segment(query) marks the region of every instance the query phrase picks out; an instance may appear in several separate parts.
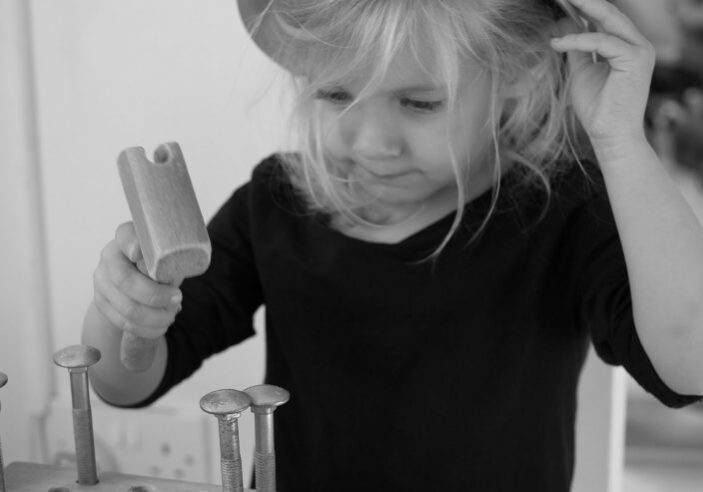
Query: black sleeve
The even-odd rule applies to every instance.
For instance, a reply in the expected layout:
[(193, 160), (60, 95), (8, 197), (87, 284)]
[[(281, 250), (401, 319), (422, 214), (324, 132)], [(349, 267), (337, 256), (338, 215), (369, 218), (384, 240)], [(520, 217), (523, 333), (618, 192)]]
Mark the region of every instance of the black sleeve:
[(621, 365), (646, 390), (667, 406), (678, 408), (700, 400), (700, 396), (678, 394), (669, 388), (659, 377), (641, 343), (634, 323), (630, 291), (624, 255), (604, 185), (602, 181), (594, 184), (590, 198), (581, 206), (574, 209), (567, 231), (567, 246), (572, 252), (572, 273), (575, 284), (574, 295), (576, 322), (583, 328), (589, 330), (595, 350), (602, 360), (611, 365)]
[(181, 287), (183, 295), (182, 310), (166, 334), (168, 349), (168, 360), (165, 375), (160, 385), (150, 397), (134, 406), (142, 407), (152, 403), (162, 396), (171, 388), (194, 373), (206, 358), (254, 335), (253, 315), (263, 302), (263, 294), (254, 259), (251, 241), (249, 212), (251, 185), (248, 183), (237, 190), (215, 215), (207, 226), (212, 246), (211, 264), (203, 275), (185, 280)]

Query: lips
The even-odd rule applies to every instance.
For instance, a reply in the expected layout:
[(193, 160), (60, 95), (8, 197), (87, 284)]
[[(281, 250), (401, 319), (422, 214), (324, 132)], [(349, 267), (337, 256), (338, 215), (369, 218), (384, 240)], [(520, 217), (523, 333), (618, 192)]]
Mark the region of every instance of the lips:
[(390, 180), (399, 178), (410, 174), (410, 171), (404, 170), (390, 170), (372, 171), (367, 165), (361, 164), (357, 162), (356, 164), (363, 172), (365, 174), (373, 178), (383, 180)]

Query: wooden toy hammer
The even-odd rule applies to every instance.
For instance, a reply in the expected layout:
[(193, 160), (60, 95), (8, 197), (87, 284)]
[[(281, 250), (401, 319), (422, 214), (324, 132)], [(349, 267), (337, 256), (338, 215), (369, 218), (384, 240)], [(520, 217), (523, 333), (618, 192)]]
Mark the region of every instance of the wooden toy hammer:
[[(154, 162), (149, 161), (142, 147), (133, 147), (123, 150), (118, 157), (118, 169), (144, 259), (146, 273), (157, 282), (177, 285), (185, 278), (199, 275), (206, 271), (210, 263), (211, 246), (205, 225), (179, 144), (171, 142), (159, 145), (154, 153)], [(150, 367), (154, 358), (157, 342), (125, 332), (121, 342), (121, 361), (125, 367), (136, 372), (144, 371)]]

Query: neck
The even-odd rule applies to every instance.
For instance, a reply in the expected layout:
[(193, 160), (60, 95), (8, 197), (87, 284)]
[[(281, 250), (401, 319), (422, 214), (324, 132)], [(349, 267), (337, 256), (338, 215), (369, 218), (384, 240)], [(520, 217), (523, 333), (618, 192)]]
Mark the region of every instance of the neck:
[[(378, 200), (372, 204), (354, 210), (361, 220), (350, 218), (338, 213), (332, 220), (332, 227), (346, 235), (373, 242), (386, 243), (397, 243), (437, 221), (456, 210), (459, 205), (458, 194), (456, 187), (449, 187), (444, 189), (420, 203), (404, 204), (389, 204)], [(464, 198), (462, 205), (468, 203), (491, 188), (494, 179), (490, 173), (483, 173), (474, 178)]]

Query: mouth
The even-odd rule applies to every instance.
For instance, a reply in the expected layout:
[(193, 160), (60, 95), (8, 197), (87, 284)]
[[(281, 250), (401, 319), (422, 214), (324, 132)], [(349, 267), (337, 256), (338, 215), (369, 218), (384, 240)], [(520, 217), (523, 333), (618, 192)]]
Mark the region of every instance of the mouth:
[(355, 166), (362, 170), (363, 174), (367, 175), (373, 179), (384, 180), (393, 180), (409, 175), (410, 171), (405, 170), (395, 171), (384, 171), (380, 172), (376, 171), (372, 171), (369, 167), (360, 163), (356, 162)]

